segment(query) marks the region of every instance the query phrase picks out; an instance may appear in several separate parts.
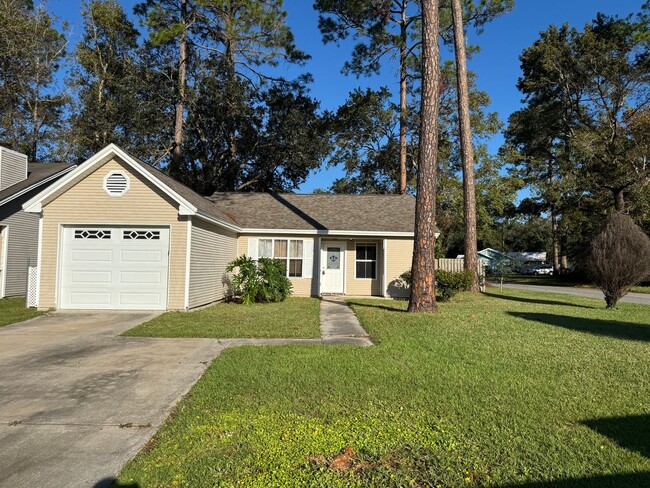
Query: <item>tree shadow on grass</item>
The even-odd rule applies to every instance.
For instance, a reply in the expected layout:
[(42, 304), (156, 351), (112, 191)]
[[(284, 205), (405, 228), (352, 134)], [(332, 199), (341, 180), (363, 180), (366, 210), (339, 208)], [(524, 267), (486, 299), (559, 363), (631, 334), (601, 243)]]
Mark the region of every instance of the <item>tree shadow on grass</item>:
[(501, 488), (637, 488), (650, 486), (650, 472), (638, 472), (636, 473), (604, 474), (591, 476), (580, 478), (569, 478), (557, 480), (540, 481), (536, 481), (498, 485)]
[[(406, 310), (392, 306), (384, 304), (376, 303), (371, 304), (369, 303), (365, 303), (353, 300), (348, 300), (347, 303), (351, 306), (355, 306), (371, 308), (375, 308), (388, 311), (404, 313)], [(381, 300), (377, 300), (378, 303)]]
[(510, 316), (540, 323), (601, 336), (607, 336), (612, 338), (645, 342), (650, 342), (650, 326), (643, 325), (635, 323), (610, 320), (593, 319), (542, 313), (507, 312)]
[(610, 438), (620, 446), (626, 449), (637, 452), (645, 457), (650, 459), (650, 414), (641, 414), (619, 417), (615, 417), (592, 419), (580, 422), (584, 425), (604, 436)]
[(564, 306), (568, 306), (580, 308), (595, 309), (599, 307), (576, 304), (559, 300), (555, 300), (537, 299), (513, 296), (487, 292), (483, 292), (482, 294), (490, 297), (505, 300), (515, 301), (518, 302), (536, 304), (549, 305), (558, 306), (556, 305)]

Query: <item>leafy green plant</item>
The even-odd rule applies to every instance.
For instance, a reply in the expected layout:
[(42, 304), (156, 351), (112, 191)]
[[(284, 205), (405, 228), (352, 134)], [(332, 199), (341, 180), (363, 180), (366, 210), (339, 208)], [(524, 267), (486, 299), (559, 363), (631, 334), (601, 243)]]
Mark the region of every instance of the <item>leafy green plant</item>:
[(399, 277), (400, 280), (407, 286), (409, 286), (411, 281), (411, 269), (408, 269), (408, 270), (402, 273)]
[(265, 258), (258, 259), (258, 271), (260, 278), (260, 285), (257, 302), (276, 302), (283, 301), (291, 295), (292, 287), (292, 283), (286, 276), (285, 262), (277, 259)]
[[(436, 291), (441, 301), (448, 301), (456, 294), (460, 291), (466, 291), (470, 289), (473, 278), (472, 270), (468, 270), (461, 272), (452, 272), (441, 270), (436, 270)], [(410, 286), (411, 276), (410, 268), (399, 276), (399, 280), (406, 286)]]
[(440, 301), (448, 301), (460, 291), (466, 291), (470, 289), (473, 279), (473, 274), (472, 270), (467, 270), (460, 272), (452, 272), (441, 270), (437, 270), (435, 275), (436, 279), (437, 289)]
[(281, 302), (291, 295), (292, 285), (287, 277), (284, 263), (280, 260), (268, 258), (261, 258), (257, 261), (247, 256), (243, 255), (232, 261), (227, 266), (226, 271), (231, 272), (238, 268), (231, 281), (233, 295), (239, 296), (244, 304), (264, 302)]

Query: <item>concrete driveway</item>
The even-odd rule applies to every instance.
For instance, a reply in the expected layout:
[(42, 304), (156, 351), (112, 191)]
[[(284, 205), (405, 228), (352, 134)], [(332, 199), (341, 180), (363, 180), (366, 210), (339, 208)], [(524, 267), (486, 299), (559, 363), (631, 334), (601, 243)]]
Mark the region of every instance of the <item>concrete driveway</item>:
[[(533, 291), (548, 292), (571, 295), (604, 300), (604, 294), (598, 289), (571, 287), (536, 285), (509, 283), (504, 283), (502, 287)], [(636, 303), (650, 305), (650, 294), (636, 293), (629, 293), (620, 300), (622, 302)], [(495, 288), (501, 286), (497, 283), (489, 283)]]
[(169, 414), (172, 408), (200, 377), (208, 365), (226, 347), (221, 342), (209, 339), (159, 339), (118, 337), (120, 333), (158, 314), (152, 313), (80, 313), (72, 312), (46, 315), (23, 323), (0, 328), (0, 488), (11, 488), (46, 486), (84, 487), (105, 486), (121, 467), (141, 449)]

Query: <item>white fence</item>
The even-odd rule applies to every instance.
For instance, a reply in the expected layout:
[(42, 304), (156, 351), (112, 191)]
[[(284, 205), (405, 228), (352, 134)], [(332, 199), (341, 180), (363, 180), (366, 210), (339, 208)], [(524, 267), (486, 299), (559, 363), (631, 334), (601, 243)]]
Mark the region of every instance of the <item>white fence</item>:
[[(458, 259), (438, 258), (435, 263), (436, 269), (442, 270), (450, 272), (460, 272), (464, 271), (464, 259)], [(479, 260), (479, 278), (485, 277), (485, 263)]]

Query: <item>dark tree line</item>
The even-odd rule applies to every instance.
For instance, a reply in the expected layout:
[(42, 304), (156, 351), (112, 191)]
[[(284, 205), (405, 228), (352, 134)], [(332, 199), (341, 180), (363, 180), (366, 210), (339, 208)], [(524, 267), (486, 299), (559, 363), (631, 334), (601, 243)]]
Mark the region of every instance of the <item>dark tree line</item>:
[[(57, 160), (82, 161), (112, 141), (151, 163), (163, 168), (180, 180), (205, 194), (218, 190), (292, 190), (304, 181), (311, 170), (320, 167), (329, 151), (330, 118), (309, 93), (310, 76), (306, 72), (294, 80), (276, 76), (278, 63), (302, 64), (309, 57), (296, 48), (281, 1), (146, 0), (136, 6), (135, 18), (124, 12), (118, 0), (90, 0), (82, 3), (83, 30), (77, 47), (67, 46), (66, 36), (55, 28), (56, 20), (42, 7), (35, 8), (30, 0), (0, 0), (0, 17), (9, 28), (0, 37), (0, 140), (28, 154), (33, 161)], [(63, 64), (69, 63), (64, 82), (60, 82)]]

